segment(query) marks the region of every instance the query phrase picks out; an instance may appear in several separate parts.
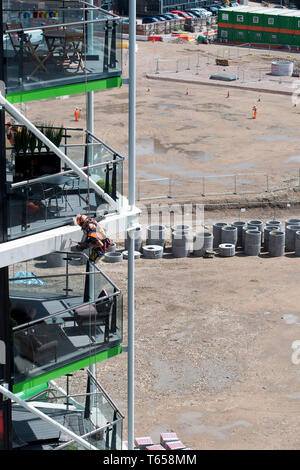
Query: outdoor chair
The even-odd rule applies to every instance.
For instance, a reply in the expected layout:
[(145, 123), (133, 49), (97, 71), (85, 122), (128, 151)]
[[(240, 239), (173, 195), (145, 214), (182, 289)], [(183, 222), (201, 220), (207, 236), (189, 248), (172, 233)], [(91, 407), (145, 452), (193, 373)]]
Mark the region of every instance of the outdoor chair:
[(58, 341), (54, 340), (50, 341), (47, 335), (36, 335), (33, 329), (32, 331), (21, 331), (15, 334), (15, 343), (20, 355), (24, 357), (33, 363), (33, 364), (40, 365), (46, 364), (53, 360), (56, 362), (57, 346)]
[(89, 327), (92, 326), (104, 325), (105, 329), (104, 334), (104, 342), (109, 342), (109, 326), (110, 314), (112, 309), (113, 303), (113, 298), (109, 298), (104, 301), (98, 300), (100, 299), (107, 296), (107, 292), (103, 289), (100, 294), (98, 299), (95, 304), (95, 306), (91, 304), (79, 307), (74, 309), (74, 320), (80, 327), (87, 326)]
[[(70, 200), (71, 198), (72, 203), (76, 202), (72, 199), (72, 195), (77, 195), (78, 197), (78, 203), (80, 207), (81, 205), (80, 184), (80, 177), (74, 176), (75, 177), (71, 176), (70, 181), (65, 182), (62, 187), (61, 196), (64, 200), (65, 204), (65, 211), (67, 211), (68, 207), (69, 206), (71, 210), (74, 210), (72, 204), (71, 206)], [(69, 200), (68, 196), (70, 196)]]
[[(41, 203), (43, 204), (44, 212), (44, 218), (46, 223), (49, 214), (54, 214), (58, 213), (60, 209), (58, 203), (58, 195), (55, 187), (49, 187), (43, 183), (34, 183), (28, 187), (28, 202), (34, 202), (41, 207)], [(55, 200), (55, 206), (51, 206), (51, 200)]]
[[(8, 34), (14, 50), (16, 54), (16, 59), (23, 62), (24, 58), (27, 58), (32, 65), (35, 66), (34, 70), (30, 73), (29, 77), (33, 77), (40, 69), (49, 74), (49, 72), (45, 64), (46, 60), (52, 55), (51, 52), (43, 50), (38, 50), (40, 44), (32, 44), (30, 37), (30, 34), (24, 33), (23, 27), (21, 23), (16, 23), (12, 24), (6, 24), (7, 34)], [(18, 31), (11, 32), (16, 29)]]

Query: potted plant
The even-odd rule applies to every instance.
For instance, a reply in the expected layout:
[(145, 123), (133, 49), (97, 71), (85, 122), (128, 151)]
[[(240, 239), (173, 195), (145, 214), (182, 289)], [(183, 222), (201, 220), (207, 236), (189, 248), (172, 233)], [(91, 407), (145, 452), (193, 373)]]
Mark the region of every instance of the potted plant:
[(15, 161), (15, 168), (14, 181), (21, 181), (25, 179), (29, 179), (31, 172), (31, 167), (30, 163), (27, 158), (27, 151), (29, 147), (29, 134), (27, 129), (24, 125), (19, 127), (17, 127), (14, 133), (14, 139)]
[[(101, 179), (96, 182), (96, 183), (102, 190), (110, 195), (112, 192), (112, 186), (109, 182), (108, 185), (108, 189), (106, 179)], [(101, 195), (95, 193), (96, 205), (98, 206), (104, 203), (105, 203), (105, 201)]]
[[(21, 181), (25, 179), (30, 179), (47, 174), (59, 173), (61, 169), (61, 162), (59, 157), (48, 147), (30, 131), (24, 126), (20, 126), (15, 133), (14, 147), (15, 151), (15, 170), (14, 181)], [(46, 137), (58, 147), (60, 146), (64, 134), (64, 130), (63, 126), (55, 127), (51, 124), (42, 124), (37, 126)]]

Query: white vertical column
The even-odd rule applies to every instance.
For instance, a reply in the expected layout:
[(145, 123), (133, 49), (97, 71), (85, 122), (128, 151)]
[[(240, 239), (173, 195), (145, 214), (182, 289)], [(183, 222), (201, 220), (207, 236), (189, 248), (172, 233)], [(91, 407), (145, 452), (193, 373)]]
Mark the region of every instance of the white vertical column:
[[(135, 186), (136, 172), (135, 168), (136, 152), (135, 146), (136, 134), (136, 0), (129, 0), (129, 156), (128, 177), (129, 187), (128, 194), (129, 204), (132, 210), (135, 205)], [(128, 232), (130, 233), (128, 248), (128, 449), (133, 451), (134, 445), (134, 368), (135, 363), (134, 356), (134, 336), (135, 332), (134, 325), (134, 315), (135, 311), (134, 300), (135, 295), (134, 284), (134, 230)]]

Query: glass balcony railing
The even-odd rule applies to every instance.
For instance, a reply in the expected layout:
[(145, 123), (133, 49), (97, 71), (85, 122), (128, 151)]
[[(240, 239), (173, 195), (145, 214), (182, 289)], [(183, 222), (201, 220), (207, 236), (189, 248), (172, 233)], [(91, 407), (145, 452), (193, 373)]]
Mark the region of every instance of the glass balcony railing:
[[(76, 383), (76, 393), (70, 393), (69, 389), (73, 389), (71, 377), (67, 377), (68, 383), (66, 391), (51, 381), (48, 388), (26, 400), (28, 404), (32, 405), (46, 415), (61, 424), (67, 429), (73, 432), (95, 448), (101, 450), (122, 450), (123, 415), (111, 398), (92, 374), (87, 370), (87, 380), (85, 393), (78, 393), (78, 383)], [(12, 420), (14, 432), (14, 441), (15, 447), (31, 450), (37, 446), (47, 445), (47, 450), (84, 450), (83, 446), (70, 438), (67, 434), (56, 428), (54, 424), (50, 424), (18, 405), (13, 405), (12, 414)]]
[[(122, 340), (122, 317), (123, 313), (122, 296), (119, 290), (106, 275), (94, 265), (90, 264), (91, 270), (87, 272), (81, 272), (80, 261), (85, 262), (87, 257), (80, 253), (60, 253), (55, 256), (60, 256), (65, 268), (55, 268), (56, 275), (40, 275), (42, 263), (35, 263), (37, 275), (30, 272), (19, 271), (10, 278), (9, 289), (11, 304), (11, 316), (13, 324), (14, 382), (16, 384), (90, 357), (112, 348), (120, 344)], [(46, 259), (45, 268), (51, 265)]]
[[(31, 153), (31, 151), (16, 153), (15, 149), (7, 148), (7, 190), (8, 212), (8, 239), (15, 239), (71, 223), (75, 215), (88, 213), (93, 217), (113, 210), (107, 201), (102, 197), (73, 171), (66, 166), (54, 153), (50, 153), (43, 149), (39, 152)], [(60, 149), (73, 161), (115, 201), (121, 204), (123, 192), (123, 157), (93, 135), (86, 133), (86, 144), (78, 143), (70, 144), (67, 138), (62, 141)], [(78, 141), (78, 136), (75, 136), (74, 141)], [(64, 130), (70, 134), (71, 130)]]
[(122, 53), (121, 42), (121, 24), (118, 17), (81, 1), (46, 1), (41, 3), (26, 1), (22, 2), (22, 11), (17, 0), (5, 0), (3, 4), (4, 38), (4, 51), (6, 62), (6, 75), (7, 93), (15, 93), (65, 85), (93, 81), (111, 77), (121, 76)]

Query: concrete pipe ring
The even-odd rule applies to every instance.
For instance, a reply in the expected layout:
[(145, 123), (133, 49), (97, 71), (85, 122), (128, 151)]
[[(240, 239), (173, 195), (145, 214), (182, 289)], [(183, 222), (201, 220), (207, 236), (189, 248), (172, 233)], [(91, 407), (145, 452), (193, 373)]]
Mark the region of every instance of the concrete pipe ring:
[(232, 244), (236, 246), (237, 244), (238, 235), (237, 228), (233, 226), (226, 226), (221, 229), (221, 240), (222, 244), (225, 243), (227, 243)]
[(285, 232), (277, 230), (269, 232), (269, 252), (270, 256), (275, 257), (283, 256), (283, 255), (285, 251)]
[(218, 222), (213, 225), (213, 247), (216, 248), (222, 243), (222, 228), (227, 226), (229, 225), (225, 222)]
[[(138, 251), (134, 251), (134, 259), (139, 259), (141, 257), (141, 253)], [(123, 254), (123, 259), (126, 259), (127, 261), (128, 257), (128, 252), (129, 251), (125, 250), (121, 253)]]
[(264, 231), (263, 230), (263, 222), (259, 220), (250, 220), (249, 222), (248, 220), (248, 225), (249, 225), (253, 226), (251, 225), (257, 226), (260, 232)]
[(163, 247), (159, 245), (145, 245), (143, 248), (143, 256), (147, 259), (155, 259), (162, 258), (163, 252)]
[(235, 245), (230, 243), (224, 243), (219, 245), (219, 253), (221, 257), (231, 257), (235, 255)]
[(115, 263), (123, 261), (123, 256), (122, 252), (108, 252), (104, 254), (104, 261), (110, 263)]

